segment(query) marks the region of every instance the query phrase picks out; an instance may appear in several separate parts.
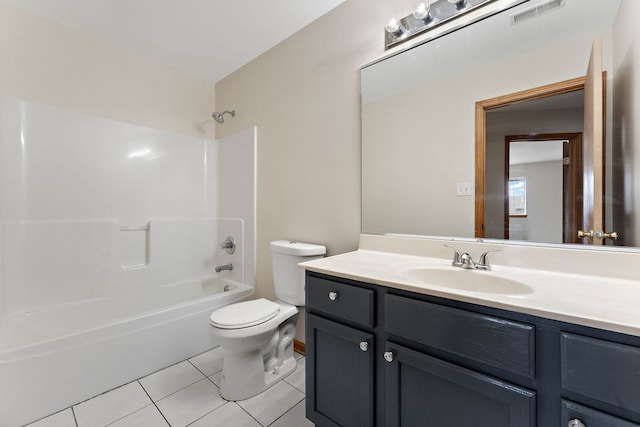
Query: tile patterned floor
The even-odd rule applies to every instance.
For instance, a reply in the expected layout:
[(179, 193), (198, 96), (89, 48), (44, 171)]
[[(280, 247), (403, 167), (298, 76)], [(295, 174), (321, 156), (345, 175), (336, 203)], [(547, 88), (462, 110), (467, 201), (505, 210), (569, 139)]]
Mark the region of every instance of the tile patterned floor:
[(222, 350), (218, 347), (86, 401), (31, 424), (28, 427), (234, 427), (313, 427), (312, 423), (305, 419), (304, 412), (305, 399), (304, 358), (297, 354), (297, 367), (295, 372), (263, 393), (247, 400), (235, 402), (227, 402), (220, 396), (218, 385), (221, 377), (222, 361)]

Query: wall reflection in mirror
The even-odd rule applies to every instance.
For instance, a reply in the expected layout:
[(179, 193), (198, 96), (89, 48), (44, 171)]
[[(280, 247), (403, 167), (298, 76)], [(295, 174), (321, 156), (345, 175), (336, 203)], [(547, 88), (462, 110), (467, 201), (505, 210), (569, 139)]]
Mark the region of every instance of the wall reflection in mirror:
[[(603, 104), (604, 231), (617, 231), (618, 239), (605, 239), (605, 245), (640, 246), (640, 200), (638, 176), (640, 169), (640, 136), (635, 132), (634, 123), (640, 122), (640, 86), (634, 79), (639, 74), (640, 40), (636, 27), (640, 19), (640, 3), (636, 0), (566, 0), (563, 7), (513, 24), (511, 16), (541, 3), (530, 1), (442, 37), (364, 67), (361, 71), (362, 95), (362, 232), (473, 238), (478, 237), (549, 243), (585, 244), (590, 241), (576, 236), (589, 212), (580, 212), (582, 179), (579, 173), (572, 183), (567, 169), (570, 141), (581, 140), (584, 129), (583, 92), (575, 90), (563, 94), (486, 111), (485, 129), (476, 129), (476, 103), (585, 76), (594, 40), (602, 39), (602, 67), (605, 72)], [(520, 214), (513, 212), (516, 182), (509, 192), (511, 178), (526, 180), (526, 200)], [(477, 228), (475, 191), (468, 195), (458, 192), (460, 186), (481, 186), (484, 213)], [(483, 176), (477, 177), (478, 163), (476, 146), (477, 132), (482, 132), (485, 154)], [(554, 139), (556, 157), (550, 158), (544, 153)], [(529, 147), (521, 151), (517, 146), (526, 142)]]

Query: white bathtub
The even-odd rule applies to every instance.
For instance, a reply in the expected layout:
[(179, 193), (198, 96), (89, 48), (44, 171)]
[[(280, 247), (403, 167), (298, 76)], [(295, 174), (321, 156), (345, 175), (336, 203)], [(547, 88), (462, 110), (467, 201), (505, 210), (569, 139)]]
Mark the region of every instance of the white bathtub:
[(19, 313), (3, 319), (0, 343), (0, 427), (19, 426), (33, 421), (207, 350), (215, 345), (209, 334), (208, 317), (213, 309), (248, 297), (254, 289), (250, 286), (213, 277), (207, 277), (164, 286), (152, 295), (138, 294), (121, 301), (105, 298), (99, 298)]

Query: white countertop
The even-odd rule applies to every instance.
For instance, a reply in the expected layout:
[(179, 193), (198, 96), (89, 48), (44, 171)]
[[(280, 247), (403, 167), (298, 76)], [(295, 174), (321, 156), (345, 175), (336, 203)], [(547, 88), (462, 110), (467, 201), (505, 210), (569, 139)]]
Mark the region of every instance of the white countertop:
[(410, 278), (405, 273), (407, 269), (427, 265), (445, 269), (459, 269), (451, 265), (451, 260), (440, 257), (419, 256), (360, 248), (356, 251), (299, 264), (302, 268), (314, 272), (460, 301), (534, 315), (546, 318), (633, 335), (640, 336), (640, 280), (571, 273), (493, 264), (491, 272), (472, 272), (476, 274), (491, 274), (501, 277), (514, 278), (532, 288), (532, 292), (524, 294), (495, 294), (454, 289), (430, 284)]

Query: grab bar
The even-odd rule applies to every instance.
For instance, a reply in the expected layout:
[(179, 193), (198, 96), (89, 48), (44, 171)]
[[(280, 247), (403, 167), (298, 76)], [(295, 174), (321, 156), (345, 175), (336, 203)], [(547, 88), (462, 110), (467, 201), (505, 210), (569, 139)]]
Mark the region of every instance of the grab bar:
[(149, 231), (150, 229), (150, 225), (147, 225), (143, 226), (120, 226), (120, 231)]

